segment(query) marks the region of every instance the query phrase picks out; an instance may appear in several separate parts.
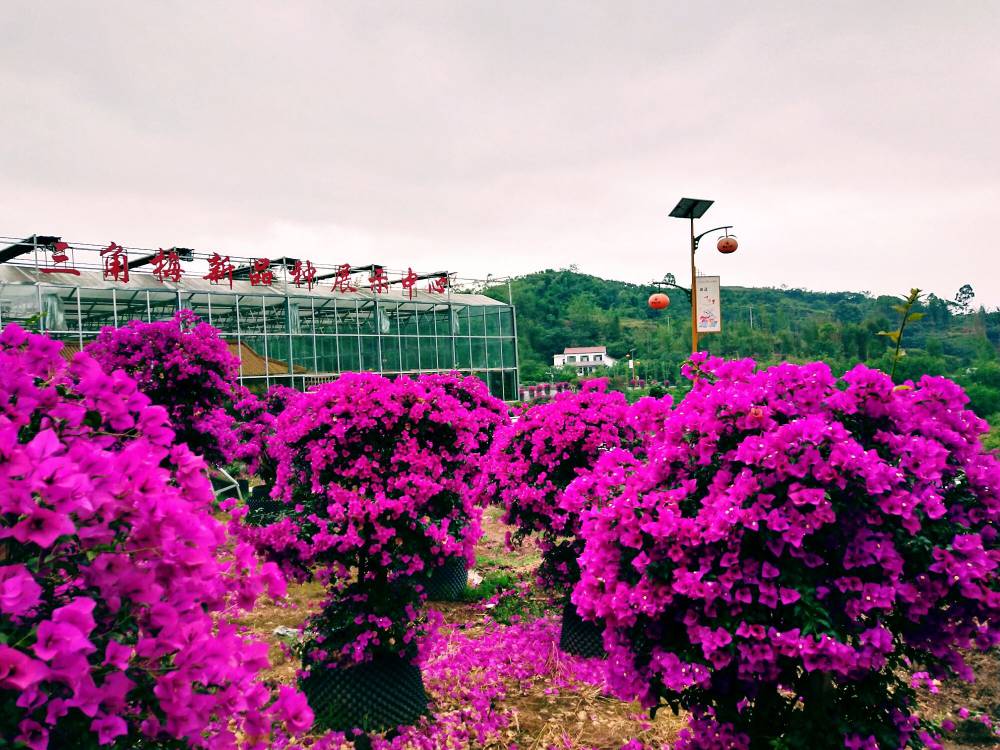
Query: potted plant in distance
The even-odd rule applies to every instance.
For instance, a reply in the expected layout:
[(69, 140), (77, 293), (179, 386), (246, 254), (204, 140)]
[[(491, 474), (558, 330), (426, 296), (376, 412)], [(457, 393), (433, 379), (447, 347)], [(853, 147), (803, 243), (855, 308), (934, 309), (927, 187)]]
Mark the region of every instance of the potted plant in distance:
[(639, 450), (654, 432), (670, 404), (669, 400), (656, 401), (646, 398), (631, 407), (622, 393), (608, 390), (606, 380), (585, 381), (579, 391), (559, 393), (551, 401), (525, 409), (516, 423), (498, 431), (478, 492), (482, 497), (502, 503), (505, 522), (515, 527), (507, 542), (515, 547), (533, 535), (543, 555), (537, 574), (540, 584), (554, 593), (563, 605), (563, 630), (560, 645), (568, 652), (586, 656), (600, 656), (603, 652), (599, 626), (582, 621), (568, 598), (579, 577), (577, 561), (584, 544), (580, 532), (580, 496), (567, 504), (564, 493), (573, 482), (589, 472), (603, 455), (616, 449)]
[(283, 518), (279, 529), (300, 563), (329, 583), (328, 600), (307, 628), (316, 635), (304, 646), (301, 684), (321, 726), (329, 729), (379, 731), (415, 722), (427, 707), (416, 659), (417, 642), (428, 626), (422, 610), (422, 576), (454, 555), (470, 557), (480, 532), (480, 511), (465, 489), (468, 473), (477, 469), (474, 457), (480, 428), (466, 405), (433, 382), (422, 383), (403, 377), (391, 380), (375, 374), (345, 373), (339, 379), (293, 399), (279, 417), (269, 448), (277, 463), (275, 496), (294, 507), (294, 513)]

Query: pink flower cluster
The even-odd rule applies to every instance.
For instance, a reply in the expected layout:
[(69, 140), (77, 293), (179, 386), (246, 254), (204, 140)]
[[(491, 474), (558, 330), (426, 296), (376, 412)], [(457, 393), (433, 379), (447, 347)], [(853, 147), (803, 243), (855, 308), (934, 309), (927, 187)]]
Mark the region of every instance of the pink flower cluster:
[(573, 585), (578, 578), (576, 561), (582, 549), (580, 529), (581, 496), (566, 501), (565, 491), (573, 481), (589, 472), (603, 455), (612, 450), (626, 448), (640, 453), (669, 414), (670, 400), (646, 398), (630, 406), (622, 393), (608, 390), (605, 379), (584, 382), (580, 390), (558, 393), (551, 401), (535, 405), (525, 410), (514, 424), (499, 431), (487, 459), (486, 468), (477, 491), (485, 502), (500, 502), (505, 509), (504, 522), (516, 527), (510, 541), (517, 545), (530, 535), (537, 534), (544, 559), (538, 575), (545, 585), (557, 589)]
[(913, 689), (901, 674), (918, 666), (937, 678), (952, 673), (971, 678), (960, 651), (1000, 644), (1000, 462), (980, 446), (986, 424), (965, 408), (968, 399), (954, 382), (929, 376), (896, 388), (886, 375), (860, 365), (837, 380), (824, 364), (781, 365), (757, 372), (752, 360), (725, 363), (700, 356), (689, 371), (697, 380), (643, 460), (607, 458), (597, 479), (581, 480), (581, 492), (603, 497), (602, 504), (585, 512), (581, 581), (571, 597), (582, 614), (604, 622), (610, 682), (619, 695), (640, 698), (648, 707), (668, 703), (704, 712), (711, 709), (717, 720), (761, 743), (780, 731), (785, 745), (804, 746), (849, 724), (855, 736), (893, 737), (893, 746), (919, 741), (928, 728), (913, 716)]
[(304, 576), (316, 571), (331, 583), (333, 594), (314, 626), (321, 634), (309, 661), (364, 660), (380, 650), (413, 655), (419, 631), (420, 577), (456, 554), (472, 562), (482, 514), (469, 489), (480, 471), (480, 458), (493, 426), (504, 420), (505, 407), (489, 395), (480, 379), (442, 376), (388, 379), (375, 374), (346, 373), (333, 382), (291, 400), (278, 419), (276, 432), (269, 444), (269, 453), (277, 462), (277, 479), (273, 495), (289, 504), (289, 514), (277, 523), (252, 532), (261, 549), (276, 556), (290, 574)]
[(283, 595), (284, 581), (274, 564), (262, 564), (245, 544), (227, 549), (224, 529), (211, 515), (212, 494), (203, 461), (175, 441), (165, 409), (151, 402), (122, 371), (107, 373), (88, 354), (77, 354), (68, 365), (59, 353), (62, 344), (8, 325), (0, 334), (0, 694), (0, 744), (32, 748), (107, 745), (125, 747), (265, 748), (309, 727), (313, 718), (302, 694), (285, 687), (275, 697), (258, 676), (267, 665), (267, 644), (244, 638), (226, 618), (253, 605), (260, 594)]
[[(276, 413), (271, 410), (269, 395), (262, 399), (243, 386), (236, 385), (233, 390), (233, 400), (228, 411), (232, 418), (229, 432), (234, 444), (225, 451), (227, 459), (240, 462), (245, 465), (247, 474), (255, 475), (260, 472), (261, 464), (269, 464), (266, 449), (267, 440), (275, 433), (277, 419)], [(271, 389), (291, 390), (282, 386), (275, 386)]]
[(105, 327), (86, 350), (107, 372), (121, 370), (130, 375), (153, 403), (166, 408), (178, 439), (212, 464), (231, 462), (240, 447), (233, 418), (226, 409), (234, 399), (245, 399), (247, 394), (236, 392), (240, 359), (231, 353), (216, 329), (201, 320), (190, 310), (179, 310), (173, 319), (151, 323), (133, 321), (121, 328)]

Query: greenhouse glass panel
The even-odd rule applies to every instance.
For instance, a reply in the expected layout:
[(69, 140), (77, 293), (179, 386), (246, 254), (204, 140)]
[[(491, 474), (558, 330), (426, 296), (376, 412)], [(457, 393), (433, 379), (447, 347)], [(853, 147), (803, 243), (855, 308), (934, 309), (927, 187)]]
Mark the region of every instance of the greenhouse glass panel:
[(383, 311), (380, 316), (374, 301), (358, 302), (357, 315), (357, 324), (361, 334), (375, 334), (379, 331), (380, 325), (384, 326), (384, 331), (388, 333), (388, 320)]
[(82, 332), (96, 332), (106, 326), (115, 326), (115, 305), (113, 289), (95, 289), (80, 287), (79, 292), (80, 314), (79, 325)]
[(431, 336), (421, 336), (419, 339), (419, 351), (420, 369), (426, 371), (434, 371), (439, 368), (438, 359), (438, 351), (437, 340)]
[(0, 285), (0, 326), (4, 326), (10, 323), (16, 323), (26, 328), (36, 328), (40, 316), (39, 303), (39, 288), (33, 285)]
[(490, 338), (485, 340), (486, 350), (487, 368), (500, 368), (503, 366), (501, 342), (500, 338)]
[(448, 371), (456, 367), (456, 363), (454, 354), (453, 341), (450, 337), (444, 338), (436, 338), (438, 368), (445, 371)]
[(455, 351), (456, 357), (456, 366), (461, 369), (472, 369), (472, 347), (468, 338), (458, 338), (456, 341)]
[(402, 340), (402, 369), (405, 371), (416, 371), (420, 370), (420, 358), (418, 349), (419, 341), (418, 337), (407, 337)]
[[(267, 338), (261, 335), (242, 335), (237, 349), (230, 341), (230, 349), (240, 357), (242, 364), (242, 377), (264, 377), (270, 374), (271, 364), (268, 359)], [(279, 372), (276, 367), (276, 375)]]
[(501, 334), (507, 336), (514, 336), (514, 313), (512, 308), (508, 307), (502, 307), (499, 312), (500, 320)]
[(385, 371), (398, 372), (401, 368), (401, 341), (399, 336), (393, 335), (381, 336), (381, 371)]
[(238, 298), (237, 314), (238, 330), (241, 335), (263, 334), (265, 330), (265, 320), (262, 295), (243, 295)]
[[(345, 337), (323, 336), (316, 336), (316, 354), (317, 360), (315, 369), (317, 373), (323, 373), (338, 372), (342, 369), (356, 369), (359, 365), (357, 338), (349, 339)], [(339, 345), (339, 365), (338, 362), (338, 343)]]
[(457, 322), (457, 314), (453, 308), (445, 305), (442, 305), (434, 310), (434, 320), (435, 334), (440, 337), (445, 336), (450, 337), (453, 333), (457, 332), (458, 327)]
[(289, 317), (289, 329), (291, 333), (298, 334), (313, 333), (314, 327), (313, 304), (313, 299), (306, 297), (293, 297), (288, 299)]
[(50, 287), (42, 286), (40, 290), (41, 302), (40, 326), (43, 331), (57, 333), (67, 332), (75, 335), (79, 334), (78, 290), (73, 287)]
[(150, 322), (172, 319), (176, 314), (178, 307), (178, 297), (176, 292), (154, 291), (148, 291)]
[(291, 337), (292, 345), (292, 357), (294, 364), (294, 374), (305, 373), (313, 373), (317, 372), (317, 359), (314, 344), (314, 339), (312, 335), (297, 334)]
[(472, 367), (478, 370), (488, 368), (486, 353), (486, 339), (478, 337), (473, 337), (469, 339), (472, 349)]
[(494, 394), (503, 399), (509, 401), (516, 400), (518, 397), (517, 379), (515, 370), (505, 370), (503, 373), (503, 390), (502, 394)]
[(480, 307), (469, 307), (468, 310), (469, 325), (468, 334), (473, 337), (482, 337), (486, 335), (485, 310)]
[[(263, 305), (267, 332), (269, 335), (279, 333), (286, 333), (290, 332), (289, 321), (289, 308), (284, 297), (263, 296)], [(296, 305), (295, 309), (297, 314), (298, 309)]]
[[(498, 340), (501, 350), (501, 354), (503, 361), (504, 368), (514, 368), (516, 361), (516, 350), (515, 343), (513, 338), (504, 338)], [(491, 340), (491, 348), (493, 345), (493, 340)]]
[(313, 328), (316, 334), (336, 334), (338, 330), (338, 316), (346, 316), (353, 305), (353, 301), (349, 302), (343, 300), (323, 299), (313, 299)]
[(378, 337), (374, 336), (361, 336), (361, 358), (360, 369), (366, 371), (373, 371), (377, 372), (381, 370), (380, 366), (379, 347)]
[(148, 309), (147, 290), (113, 289), (113, 295), (118, 327), (125, 325), (134, 320), (148, 321)]
[(497, 336), (501, 334), (500, 313), (500, 308), (491, 308), (483, 308), (485, 319), (487, 336)]
[(414, 308), (416, 312), (417, 324), (418, 333), (422, 335), (435, 335), (435, 320), (436, 314), (432, 305), (415, 305)]
[(503, 373), (498, 371), (491, 371), (487, 373), (487, 382), (490, 392), (496, 394), (502, 393), (503, 387)]

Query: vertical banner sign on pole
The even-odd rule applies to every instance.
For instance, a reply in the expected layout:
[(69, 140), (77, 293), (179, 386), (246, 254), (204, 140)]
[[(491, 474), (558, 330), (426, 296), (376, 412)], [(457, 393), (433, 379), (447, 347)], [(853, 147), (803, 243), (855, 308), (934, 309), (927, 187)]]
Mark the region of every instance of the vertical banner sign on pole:
[(698, 333), (716, 333), (721, 332), (721, 309), (720, 276), (697, 276), (697, 310), (698, 316), (697, 327)]

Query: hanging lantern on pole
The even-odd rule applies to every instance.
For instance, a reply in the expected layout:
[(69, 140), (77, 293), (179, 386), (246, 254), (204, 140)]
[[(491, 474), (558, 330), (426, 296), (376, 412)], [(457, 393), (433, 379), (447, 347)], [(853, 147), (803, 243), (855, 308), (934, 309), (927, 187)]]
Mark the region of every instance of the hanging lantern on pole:
[(658, 310), (666, 309), (670, 303), (669, 297), (663, 293), (654, 293), (649, 297), (648, 304), (651, 309)]
[(730, 236), (727, 231), (726, 235), (718, 240), (717, 247), (718, 251), (723, 254), (730, 254), (736, 251), (738, 247), (738, 243), (735, 236)]

